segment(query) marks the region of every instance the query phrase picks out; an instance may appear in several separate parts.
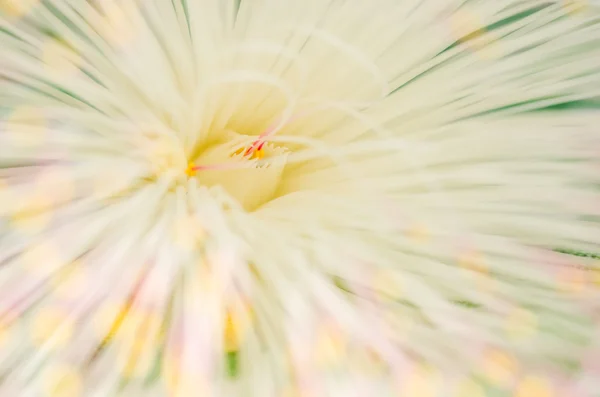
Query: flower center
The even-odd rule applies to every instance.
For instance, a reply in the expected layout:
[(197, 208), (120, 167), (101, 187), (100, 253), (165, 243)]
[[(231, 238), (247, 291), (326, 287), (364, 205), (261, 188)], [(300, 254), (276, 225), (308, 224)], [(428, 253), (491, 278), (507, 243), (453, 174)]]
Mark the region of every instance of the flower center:
[(189, 178), (196, 178), (201, 185), (212, 187), (219, 187), (236, 200), (247, 210), (251, 211), (273, 198), (279, 184), (287, 158), (287, 150), (258, 139), (254, 136), (243, 135), (232, 131), (225, 131), (219, 140), (206, 148), (197, 158), (191, 160), (188, 164), (185, 172)]

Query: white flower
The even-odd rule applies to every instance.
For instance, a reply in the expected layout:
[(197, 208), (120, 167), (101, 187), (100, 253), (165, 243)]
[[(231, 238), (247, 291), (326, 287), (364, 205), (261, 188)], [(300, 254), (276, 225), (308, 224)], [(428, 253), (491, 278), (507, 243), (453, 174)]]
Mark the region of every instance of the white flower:
[(598, 260), (560, 253), (555, 250), (598, 251), (600, 206), (598, 161), (600, 113), (594, 103), (600, 94), (600, 13), (587, 5), (529, 0), (373, 0), (0, 0), (0, 111), (0, 392), (12, 395), (73, 396), (386, 396), (483, 395), (487, 387), (514, 389), (518, 396), (547, 396), (595, 389), (592, 356), (600, 350), (597, 331), (600, 282)]

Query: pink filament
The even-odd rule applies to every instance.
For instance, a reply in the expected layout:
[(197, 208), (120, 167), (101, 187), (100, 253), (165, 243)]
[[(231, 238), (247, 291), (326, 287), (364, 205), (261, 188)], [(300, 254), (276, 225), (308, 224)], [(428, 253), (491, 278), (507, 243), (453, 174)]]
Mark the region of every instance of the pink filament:
[(196, 166), (191, 168), (191, 170), (195, 171), (202, 170), (222, 170), (240, 168), (238, 164), (228, 163), (226, 164), (202, 165)]
[(256, 141), (254, 141), (252, 145), (246, 150), (245, 155), (248, 155), (252, 153), (256, 150), (260, 150), (266, 142), (266, 138), (267, 138), (275, 134), (275, 133), (286, 125), (300, 118), (303, 113), (290, 117), (287, 122), (282, 125), (278, 128), (276, 127), (279, 121), (273, 124), (269, 127), (262, 133), (261, 133)]

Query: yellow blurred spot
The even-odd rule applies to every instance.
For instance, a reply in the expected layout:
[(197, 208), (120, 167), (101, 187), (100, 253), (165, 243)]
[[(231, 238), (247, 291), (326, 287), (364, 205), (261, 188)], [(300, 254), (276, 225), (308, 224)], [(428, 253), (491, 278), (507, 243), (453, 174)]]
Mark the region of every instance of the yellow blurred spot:
[(50, 340), (52, 340), (52, 347), (57, 348), (63, 347), (69, 343), (73, 334), (74, 324), (66, 311), (59, 308), (46, 308), (40, 310), (34, 316), (30, 326), (30, 334), (33, 342), (36, 346), (40, 347)]
[(485, 293), (491, 294), (497, 291), (495, 283), (495, 279), (487, 274), (482, 273), (476, 275), (474, 282), (479, 290)]
[(125, 315), (122, 320), (119, 324), (119, 328), (113, 332), (113, 337), (121, 338), (125, 339), (130, 338), (138, 333), (143, 328), (147, 321), (147, 317), (146, 313), (138, 309), (131, 308)]
[(53, 206), (68, 202), (73, 199), (75, 192), (75, 186), (74, 181), (68, 170), (64, 168), (53, 167), (41, 173), (37, 181), (37, 191), (43, 192)]
[(62, 259), (60, 251), (57, 245), (51, 241), (46, 240), (31, 246), (23, 252), (20, 259), (23, 267), (25, 270), (33, 274), (47, 275), (51, 274), (62, 265)]
[(139, 27), (132, 18), (128, 16), (124, 9), (124, 3), (114, 0), (106, 0), (102, 2), (102, 6), (104, 13), (103, 25), (101, 27), (101, 33), (106, 40), (112, 45), (119, 48), (125, 47), (131, 44), (138, 35)]
[(224, 328), (224, 340), (225, 350), (228, 352), (236, 352), (239, 348), (239, 340), (238, 329), (239, 327), (236, 320), (231, 312), (227, 312), (226, 316)]
[(250, 272), (252, 275), (256, 280), (261, 282), (264, 281), (259, 270), (258, 269), (253, 263), (248, 263), (248, 267)]
[(302, 393), (297, 387), (293, 386), (289, 386), (285, 388), (281, 396), (282, 397), (302, 397)]
[(326, 322), (322, 327), (317, 338), (316, 351), (316, 358), (317, 364), (323, 367), (335, 366), (341, 362), (346, 355), (347, 349), (347, 342), (346, 337), (341, 329), (337, 325)]
[(167, 352), (163, 357), (162, 361), (161, 370), (161, 378), (165, 381), (165, 385), (167, 389), (171, 392), (176, 388), (178, 380), (180, 376), (181, 371), (180, 370), (181, 364), (178, 359), (178, 358)]
[(375, 273), (373, 280), (373, 288), (378, 297), (383, 300), (396, 300), (401, 299), (403, 295), (402, 290), (402, 286), (401, 281), (398, 277), (393, 271), (386, 270), (382, 270)]
[(9, 342), (11, 338), (11, 330), (9, 325), (4, 323), (5, 322), (0, 322), (0, 350), (4, 348)]
[(201, 243), (205, 236), (205, 232), (197, 218), (193, 216), (187, 216), (176, 219), (173, 228), (173, 241), (180, 247), (187, 250), (192, 250), (199, 247), (197, 246)]
[(430, 231), (425, 225), (421, 224), (414, 224), (408, 231), (408, 237), (415, 242), (420, 243), (424, 243), (428, 241), (430, 237)]
[(482, 273), (487, 273), (487, 266), (483, 255), (475, 251), (471, 251), (463, 254), (459, 257), (459, 266), (467, 270)]
[[(239, 351), (241, 343), (243, 343), (245, 337), (248, 331), (248, 327), (250, 327), (249, 321), (251, 321), (253, 314), (251, 307), (248, 306), (244, 309), (246, 313), (241, 313), (236, 311), (230, 310), (226, 312), (223, 329), (224, 347), (227, 353)], [(248, 319), (244, 317), (248, 315)]]
[(554, 396), (553, 388), (548, 380), (541, 377), (529, 376), (522, 380), (519, 384), (513, 397), (550, 397)]
[(16, 209), (11, 216), (11, 226), (18, 231), (31, 234), (40, 232), (47, 227), (51, 220), (53, 215), (53, 205), (50, 196), (36, 188), (33, 192), (29, 192), (29, 194), (25, 194), (21, 197)]
[(54, 289), (55, 294), (62, 299), (69, 299), (71, 300), (76, 299), (82, 295), (89, 287), (89, 279), (88, 272), (84, 269), (82, 264), (78, 261), (77, 261), (70, 265), (68, 270), (61, 272), (50, 280), (50, 284)]
[(472, 380), (468, 379), (459, 383), (456, 390), (455, 397), (487, 397), (484, 388), (479, 384)]
[(94, 328), (98, 337), (106, 341), (112, 340), (118, 333), (120, 335), (128, 333), (122, 327), (125, 317), (134, 314), (128, 311), (128, 307), (125, 303), (107, 302), (97, 309), (93, 321)]
[(588, 280), (588, 276), (587, 272), (581, 269), (568, 267), (563, 270), (559, 276), (559, 290), (566, 293), (573, 294), (578, 294), (584, 291), (586, 287)]
[(565, 11), (570, 14), (575, 14), (580, 13), (588, 9), (590, 4), (590, 0), (562, 0)]
[(193, 374), (190, 374), (181, 376), (176, 386), (173, 390), (171, 395), (174, 397), (210, 397), (214, 396), (209, 387), (207, 381), (200, 380), (198, 375)]
[(0, 0), (0, 11), (1, 11), (9, 16), (16, 17), (22, 17), (30, 11), (41, 1), (39, 0)]
[(473, 11), (464, 10), (456, 13), (451, 19), (451, 33), (454, 39), (459, 43), (463, 44), (471, 49), (476, 56), (485, 60), (492, 60), (501, 57), (504, 52), (501, 45), (502, 42), (497, 35), (487, 29), (485, 22), (480, 14)]
[(71, 49), (66, 45), (55, 39), (51, 39), (42, 47), (42, 62), (49, 72), (58, 74), (59, 76), (64, 77), (72, 76), (79, 71), (79, 66), (81, 62), (81, 58)]
[(165, 146), (160, 146), (153, 149), (151, 153), (148, 154), (151, 159), (153, 172), (158, 176), (161, 176), (171, 171), (180, 171), (184, 169), (188, 172), (188, 168), (185, 164), (185, 159), (182, 154), (177, 152), (175, 148), (171, 149)]
[(140, 125), (140, 134), (134, 138), (134, 143), (144, 156), (153, 175), (150, 177), (159, 178), (165, 175), (183, 176), (184, 173), (190, 176), (196, 172), (192, 169), (193, 163), (187, 161), (185, 152), (179, 140), (175, 137), (166, 133), (159, 132), (156, 128), (152, 126)]
[(498, 387), (508, 387), (512, 382), (517, 373), (518, 365), (514, 358), (506, 353), (498, 350), (491, 350), (486, 356), (483, 366), (483, 373), (492, 384)]
[(219, 280), (214, 272), (208, 264), (202, 261), (200, 261), (197, 266), (198, 266), (198, 286), (201, 292), (205, 296), (210, 296), (217, 293), (217, 289)]
[(440, 390), (439, 379), (439, 375), (435, 373), (432, 369), (425, 366), (420, 366), (415, 368), (411, 375), (406, 380), (401, 395), (403, 397), (436, 397)]
[(83, 396), (83, 382), (77, 370), (67, 365), (50, 365), (43, 375), (44, 383), (44, 396), (49, 397), (76, 397)]
[(19, 147), (26, 147), (30, 148), (40, 146), (45, 141), (47, 133), (47, 120), (41, 110), (33, 107), (20, 107), (14, 109), (5, 120), (5, 129), (8, 135), (15, 145)]
[(463, 11), (459, 11), (452, 16), (450, 20), (453, 37), (458, 41), (462, 43), (467, 43), (477, 38), (486, 33), (485, 26), (481, 17), (477, 12), (464, 10)]
[(537, 333), (538, 325), (538, 319), (536, 315), (530, 311), (518, 308), (514, 310), (508, 317), (506, 323), (506, 330), (508, 337), (514, 340), (523, 340), (531, 338)]
[[(127, 353), (128, 347), (133, 341), (138, 344), (133, 347), (132, 354), (137, 352), (141, 348), (141, 344), (146, 344), (148, 348), (142, 353), (147, 354), (151, 352), (154, 341), (148, 339), (148, 332), (154, 332), (162, 322), (162, 314), (154, 310), (131, 307), (125, 303), (113, 302), (107, 302), (98, 309), (92, 321), (97, 336), (105, 343), (110, 343), (115, 341), (119, 343), (123, 343), (123, 352)], [(127, 369), (138, 370), (132, 366), (138, 365), (134, 362), (126, 362), (127, 354), (123, 355), (124, 360), (123, 364), (125, 372)]]

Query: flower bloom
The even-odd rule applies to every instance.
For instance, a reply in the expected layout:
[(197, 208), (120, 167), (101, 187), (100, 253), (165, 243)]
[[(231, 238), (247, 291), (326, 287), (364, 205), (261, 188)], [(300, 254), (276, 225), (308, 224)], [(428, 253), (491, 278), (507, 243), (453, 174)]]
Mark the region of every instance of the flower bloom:
[(596, 252), (600, 241), (599, 149), (600, 11), (584, 1), (466, 0), (0, 0), (0, 394), (12, 396), (430, 396), (483, 397), (491, 387), (519, 397), (578, 396), (599, 389), (600, 266), (594, 256), (573, 256), (569, 251)]

